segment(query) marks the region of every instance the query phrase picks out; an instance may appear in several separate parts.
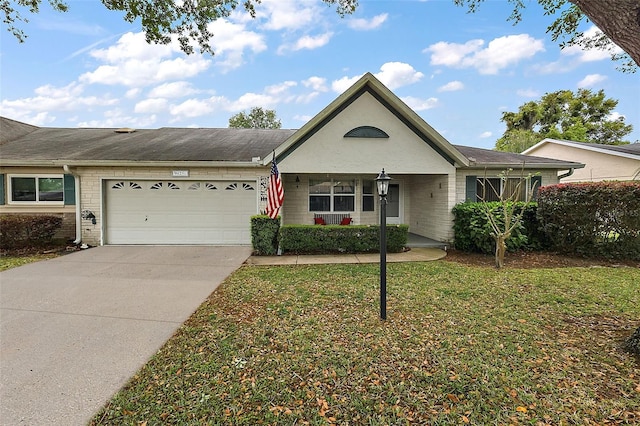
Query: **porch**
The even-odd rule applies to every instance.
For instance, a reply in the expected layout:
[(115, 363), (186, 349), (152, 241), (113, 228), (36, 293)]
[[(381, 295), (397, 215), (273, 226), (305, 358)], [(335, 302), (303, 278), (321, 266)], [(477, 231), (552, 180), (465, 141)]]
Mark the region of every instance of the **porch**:
[(449, 244), (444, 242), (440, 242), (430, 238), (419, 235), (409, 232), (407, 242), (407, 248), (437, 248), (442, 249), (446, 251), (449, 247)]

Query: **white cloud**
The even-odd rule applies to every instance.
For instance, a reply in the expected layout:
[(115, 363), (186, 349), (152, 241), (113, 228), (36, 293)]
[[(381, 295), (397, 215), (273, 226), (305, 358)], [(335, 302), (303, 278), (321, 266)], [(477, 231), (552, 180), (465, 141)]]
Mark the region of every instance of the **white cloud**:
[(324, 92), (328, 91), (327, 82), (326, 78), (314, 76), (302, 81), (302, 83), (305, 87), (309, 87), (316, 91)]
[(544, 49), (542, 40), (536, 39), (526, 34), (499, 37), (491, 41), (485, 46), (484, 40), (477, 39), (469, 41), (463, 44), (442, 42), (435, 43), (422, 51), (426, 53), (431, 53), (431, 64), (459, 68), (475, 68), (482, 74), (496, 74), (501, 70), (533, 56)]
[(483, 139), (491, 137), (494, 134), (490, 131), (485, 131), (478, 136)]
[[(418, 82), (425, 74), (415, 70), (410, 64), (398, 62), (387, 62), (380, 67), (380, 72), (373, 75), (391, 90)], [(332, 82), (332, 90), (338, 93), (342, 93), (355, 83), (363, 75), (359, 75), (352, 77), (343, 77)]]
[(217, 110), (223, 104), (227, 102), (224, 98), (214, 97), (206, 99), (189, 99), (179, 104), (169, 106), (169, 113), (177, 118), (192, 118), (210, 114)]
[(442, 65), (452, 67), (459, 67), (462, 62), (467, 55), (477, 52), (484, 44), (484, 40), (477, 39), (469, 41), (464, 44), (441, 42), (436, 43), (423, 50), (424, 53), (431, 53), (431, 65)]
[(533, 89), (520, 89), (516, 91), (517, 95), (522, 97), (531, 98), (536, 98), (540, 96), (539, 92)]
[(462, 82), (458, 81), (452, 81), (442, 86), (437, 89), (438, 92), (454, 91), (458, 91), (463, 89), (464, 88), (464, 84)]
[(306, 35), (298, 39), (295, 43), (291, 44), (285, 44), (281, 45), (278, 49), (278, 54), (283, 54), (289, 51), (296, 51), (305, 49), (309, 50), (313, 50), (319, 48), (328, 44), (333, 34), (332, 32), (327, 32), (316, 36), (312, 36)]
[(316, 22), (322, 11), (316, 2), (310, 2), (295, 0), (262, 0), (261, 4), (256, 5), (256, 18), (265, 22), (262, 26), (264, 29), (276, 31), (285, 30), (295, 30), (310, 27)]
[[(0, 110), (2, 115), (10, 117), (19, 120), (28, 118), (31, 120), (35, 117), (39, 123), (50, 119), (50, 115), (38, 113), (50, 113), (51, 111), (66, 112), (80, 109), (84, 110), (96, 107), (105, 106), (111, 106), (117, 104), (118, 100), (105, 95), (99, 96), (86, 95), (84, 85), (74, 82), (66, 86), (58, 87), (51, 85), (46, 85), (38, 87), (34, 91), (37, 96), (12, 100), (2, 100)], [(32, 123), (34, 121), (25, 121)]]
[(314, 116), (306, 115), (296, 115), (292, 118), (294, 118), (294, 120), (299, 121), (303, 123), (305, 123), (312, 119), (313, 117)]
[(401, 98), (403, 102), (405, 102), (409, 107), (415, 111), (422, 111), (430, 109), (436, 107), (440, 101), (438, 99), (433, 97), (426, 99), (422, 99), (410, 96)]
[(140, 95), (142, 92), (143, 91), (139, 88), (134, 88), (127, 90), (125, 93), (125, 98), (129, 99), (133, 99)]
[(577, 83), (577, 87), (581, 88), (592, 87), (601, 82), (607, 79), (607, 77), (603, 75), (599, 74), (590, 74), (586, 76), (583, 79)]
[(227, 109), (229, 111), (240, 111), (248, 109), (252, 107), (259, 106), (265, 108), (270, 108), (276, 105), (278, 98), (274, 96), (266, 94), (246, 93), (238, 98), (237, 100), (230, 103)]
[(134, 112), (139, 113), (158, 113), (166, 111), (168, 103), (167, 99), (159, 98), (151, 98), (140, 101), (136, 104), (134, 108)]
[(377, 28), (383, 24), (387, 20), (388, 16), (387, 12), (376, 16), (375, 16), (369, 20), (363, 18), (353, 19), (347, 21), (347, 25), (352, 29), (357, 30), (372, 30)]
[(315, 99), (320, 95), (320, 92), (315, 91), (307, 94), (298, 95), (295, 99), (295, 103), (300, 104), (307, 104), (311, 102)]
[(358, 75), (353, 77), (346, 77), (346, 76), (332, 82), (331, 85), (332, 90), (337, 93), (341, 93), (345, 91), (355, 83), (359, 79), (363, 76), (362, 75)]
[(191, 83), (184, 81), (175, 81), (177, 82), (165, 83), (160, 85), (153, 88), (149, 93), (149, 98), (177, 98), (191, 95), (197, 93), (198, 91), (192, 87)]
[(391, 90), (417, 82), (424, 76), (424, 74), (415, 70), (411, 65), (399, 62), (389, 62), (381, 65), (381, 72), (374, 74), (379, 80)]
[(622, 120), (626, 119), (626, 116), (617, 112), (618, 111), (614, 111), (605, 118), (608, 121), (615, 121)]
[(133, 116), (118, 108), (118, 109), (109, 110), (104, 113), (104, 118), (100, 120), (95, 119), (93, 120), (77, 122), (74, 126), (84, 128), (118, 128), (122, 127), (141, 128), (147, 128), (153, 126), (157, 119), (156, 115), (152, 114), (148, 116)]
[(93, 84), (122, 85), (132, 87), (142, 87), (172, 79), (192, 77), (204, 71), (210, 66), (211, 61), (202, 55), (196, 55), (186, 56), (180, 53), (181, 57), (171, 58), (173, 54), (178, 52), (179, 48), (173, 44), (169, 45), (151, 45), (147, 44), (142, 33), (126, 33), (114, 45), (104, 49), (91, 50), (90, 56), (106, 63), (100, 66), (93, 71), (82, 74), (79, 78), (79, 82)]
[(211, 40), (211, 44), (216, 56), (215, 57), (216, 64), (221, 67), (226, 71), (240, 67), (244, 62), (244, 56), (246, 51), (250, 51), (254, 53), (264, 52), (267, 48), (264, 35), (251, 31), (247, 30), (244, 24), (233, 23), (225, 19), (218, 19), (207, 26), (209, 31), (215, 34)]
[(286, 81), (281, 83), (273, 85), (267, 86), (265, 89), (265, 93), (271, 96), (277, 97), (278, 96), (287, 96), (289, 93), (289, 89), (298, 85), (295, 81)]
[(327, 44), (330, 40), (333, 35), (333, 32), (327, 32), (314, 37), (312, 36), (304, 36), (298, 40), (294, 46), (294, 50), (308, 49), (310, 50), (318, 48), (323, 46)]
[[(569, 46), (562, 49), (561, 54), (569, 56), (575, 56), (579, 62), (590, 62), (610, 59), (611, 54), (620, 54), (624, 51), (616, 45), (611, 51), (598, 49), (584, 49), (579, 46), (573, 46)], [(592, 26), (583, 33), (586, 38), (597, 37), (603, 33), (595, 26)]]

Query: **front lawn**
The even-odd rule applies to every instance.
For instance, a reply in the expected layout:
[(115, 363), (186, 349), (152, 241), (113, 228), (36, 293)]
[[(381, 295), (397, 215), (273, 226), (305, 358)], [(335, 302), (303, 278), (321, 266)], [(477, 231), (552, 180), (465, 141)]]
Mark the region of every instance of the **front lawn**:
[(232, 275), (200, 308), (142, 370), (94, 418), (92, 424), (237, 424), (318, 424), (382, 425), (397, 424), (534, 424), (538, 425), (624, 423), (640, 423), (640, 361), (620, 349), (624, 339), (640, 324), (640, 268), (605, 268), (511, 269), (505, 270), (441, 262), (388, 264), (388, 321), (378, 319), (378, 265), (336, 265), (267, 267), (245, 266)]

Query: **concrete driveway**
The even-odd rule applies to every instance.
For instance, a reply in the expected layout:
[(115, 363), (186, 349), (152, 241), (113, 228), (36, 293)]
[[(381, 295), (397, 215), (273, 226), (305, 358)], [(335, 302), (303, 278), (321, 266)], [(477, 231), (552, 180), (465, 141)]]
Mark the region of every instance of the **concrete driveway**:
[(0, 273), (0, 425), (85, 425), (92, 416), (162, 345), (222, 281), (248, 258), (251, 251), (249, 247), (185, 247), (105, 246), (74, 253), (50, 260), (27, 265)]

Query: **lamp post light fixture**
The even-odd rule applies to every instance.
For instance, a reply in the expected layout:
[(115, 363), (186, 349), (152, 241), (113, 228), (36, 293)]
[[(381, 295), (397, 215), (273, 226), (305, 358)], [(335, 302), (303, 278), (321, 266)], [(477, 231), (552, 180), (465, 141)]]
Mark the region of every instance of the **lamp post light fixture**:
[(380, 195), (380, 317), (382, 320), (386, 320), (386, 253), (387, 249), (386, 236), (386, 209), (389, 184), (391, 178), (385, 172), (383, 168), (381, 172), (377, 177), (376, 181), (379, 197)]

